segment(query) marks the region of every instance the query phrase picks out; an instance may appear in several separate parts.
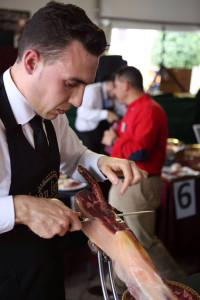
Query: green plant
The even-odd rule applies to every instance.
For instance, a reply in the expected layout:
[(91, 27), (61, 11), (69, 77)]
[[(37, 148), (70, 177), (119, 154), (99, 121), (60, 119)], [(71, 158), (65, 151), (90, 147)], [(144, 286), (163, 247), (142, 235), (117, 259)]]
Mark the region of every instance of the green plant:
[(200, 65), (200, 33), (186, 32), (158, 32), (158, 35), (153, 46), (151, 54), (151, 61), (153, 65), (158, 66), (162, 64), (167, 68), (190, 68)]

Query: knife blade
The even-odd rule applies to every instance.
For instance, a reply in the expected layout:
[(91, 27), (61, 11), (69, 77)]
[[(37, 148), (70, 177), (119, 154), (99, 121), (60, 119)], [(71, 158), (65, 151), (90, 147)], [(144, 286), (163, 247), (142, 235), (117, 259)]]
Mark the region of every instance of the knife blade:
[[(148, 211), (137, 211), (133, 212), (121, 213), (115, 215), (118, 217), (129, 216), (138, 214), (151, 213), (155, 211), (150, 210)], [(93, 221), (96, 220), (97, 217), (88, 217), (82, 218), (84, 217), (79, 217), (80, 221), (83, 222)], [(106, 215), (99, 215), (99, 217), (104, 216), (110, 216), (108, 215), (104, 214)]]

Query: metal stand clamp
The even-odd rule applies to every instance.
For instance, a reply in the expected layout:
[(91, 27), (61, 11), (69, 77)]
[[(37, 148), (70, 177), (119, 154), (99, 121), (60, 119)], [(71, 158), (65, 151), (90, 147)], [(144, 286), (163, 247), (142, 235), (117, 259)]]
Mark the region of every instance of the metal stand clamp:
[(89, 246), (93, 252), (97, 253), (98, 257), (98, 263), (100, 278), (103, 295), (105, 300), (109, 300), (108, 292), (106, 286), (104, 267), (104, 263), (107, 263), (108, 266), (109, 278), (112, 290), (113, 296), (112, 300), (113, 299), (115, 300), (119, 300), (116, 290), (113, 274), (112, 261), (106, 254), (93, 243), (89, 243)]

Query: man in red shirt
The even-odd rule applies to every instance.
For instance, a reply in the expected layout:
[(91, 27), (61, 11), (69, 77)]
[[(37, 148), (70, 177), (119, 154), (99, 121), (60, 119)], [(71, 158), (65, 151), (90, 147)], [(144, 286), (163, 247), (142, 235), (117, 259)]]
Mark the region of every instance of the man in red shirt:
[[(116, 72), (115, 79), (115, 93), (120, 103), (127, 104), (127, 112), (120, 122), (116, 133), (112, 128), (104, 132), (102, 143), (106, 145), (112, 145), (111, 156), (123, 158), (133, 161), (142, 169), (148, 172), (148, 178), (141, 182), (129, 188), (124, 196), (120, 195), (120, 186), (112, 186), (109, 193), (109, 203), (114, 207), (123, 212), (146, 210), (151, 210), (155, 211), (160, 202), (161, 180), (161, 170), (164, 164), (166, 151), (166, 141), (168, 136), (167, 121), (166, 114), (159, 104), (152, 99), (149, 94), (144, 93), (142, 76), (139, 70), (133, 67), (126, 66), (121, 68)], [(125, 217), (124, 218), (127, 224), (134, 233), (139, 241), (149, 254), (163, 277), (171, 280), (180, 277), (184, 274), (170, 255), (162, 243), (155, 235), (155, 213), (143, 214)]]

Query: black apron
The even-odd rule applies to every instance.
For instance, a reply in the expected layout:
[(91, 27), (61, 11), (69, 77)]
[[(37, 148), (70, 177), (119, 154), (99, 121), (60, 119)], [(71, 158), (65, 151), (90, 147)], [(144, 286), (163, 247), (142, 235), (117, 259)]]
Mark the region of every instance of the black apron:
[[(41, 238), (35, 234), (25, 225), (15, 225), (14, 229), (6, 233), (0, 234), (0, 300), (64, 300), (64, 275), (61, 252), (58, 237), (47, 239)], [(48, 137), (50, 150), (48, 154), (45, 158), (30, 145), (22, 131), (21, 125), (18, 125), (12, 112), (5, 90), (2, 77), (0, 83), (0, 117), (6, 129), (6, 133), (11, 165), (11, 183), (9, 195), (30, 195), (40, 197), (50, 198), (57, 197), (60, 158), (55, 131), (51, 122), (45, 119), (45, 125)]]

